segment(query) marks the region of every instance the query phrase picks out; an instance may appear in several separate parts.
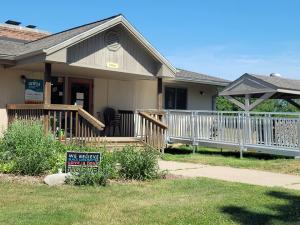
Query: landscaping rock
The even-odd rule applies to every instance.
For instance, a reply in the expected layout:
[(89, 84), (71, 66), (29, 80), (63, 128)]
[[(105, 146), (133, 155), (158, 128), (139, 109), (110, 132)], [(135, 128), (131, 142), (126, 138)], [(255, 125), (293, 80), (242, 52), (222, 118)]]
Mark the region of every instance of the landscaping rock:
[(65, 183), (66, 177), (69, 175), (66, 173), (57, 173), (59, 174), (55, 174), (49, 175), (44, 178), (44, 182), (48, 185), (50, 186), (54, 186), (61, 185)]

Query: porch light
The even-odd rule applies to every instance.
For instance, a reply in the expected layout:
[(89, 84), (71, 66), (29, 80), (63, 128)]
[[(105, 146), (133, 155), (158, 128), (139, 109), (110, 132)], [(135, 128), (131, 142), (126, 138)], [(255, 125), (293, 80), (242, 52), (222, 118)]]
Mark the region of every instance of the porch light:
[(25, 75), (21, 75), (21, 80), (24, 85), (26, 83), (26, 79), (27, 79)]
[(199, 92), (202, 97), (205, 93), (202, 91)]

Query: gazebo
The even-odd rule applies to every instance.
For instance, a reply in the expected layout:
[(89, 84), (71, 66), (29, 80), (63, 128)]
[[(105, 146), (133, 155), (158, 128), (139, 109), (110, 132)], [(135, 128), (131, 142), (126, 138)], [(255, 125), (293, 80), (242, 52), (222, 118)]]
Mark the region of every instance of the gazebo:
[[(296, 99), (300, 99), (300, 80), (296, 80), (288, 79), (282, 77), (278, 74), (273, 73), (268, 76), (259, 75), (251, 74), (246, 73), (239, 78), (228, 85), (219, 95), (227, 97), (230, 101), (242, 109), (247, 112), (251, 110), (264, 101), (268, 99), (281, 99), (286, 101), (300, 109), (300, 104), (295, 101)], [(244, 102), (239, 101), (244, 98)]]

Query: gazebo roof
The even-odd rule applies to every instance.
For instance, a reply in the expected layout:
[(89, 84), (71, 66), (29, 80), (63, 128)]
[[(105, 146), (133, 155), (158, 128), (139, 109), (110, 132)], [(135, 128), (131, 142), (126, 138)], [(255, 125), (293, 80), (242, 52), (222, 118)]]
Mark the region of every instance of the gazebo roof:
[[(239, 78), (228, 85), (219, 95), (224, 96), (244, 110), (248, 111), (252, 109), (265, 100), (270, 99), (284, 99), (298, 108), (300, 108), (300, 105), (292, 99), (300, 99), (300, 80), (288, 79), (273, 75), (274, 76), (267, 76), (251, 74), (246, 73)], [(236, 97), (245, 97), (245, 104), (237, 100)], [(251, 102), (251, 98), (257, 99), (253, 102)]]
[(277, 99), (285, 99), (287, 98), (292, 99), (296, 99), (300, 98), (300, 80), (288, 79), (276, 76), (266, 76), (262, 75), (250, 74), (247, 73), (242, 76), (228, 85), (219, 95), (226, 96), (244, 96), (245, 94), (249, 94), (253, 97), (259, 97), (267, 93), (274, 93), (270, 98)]

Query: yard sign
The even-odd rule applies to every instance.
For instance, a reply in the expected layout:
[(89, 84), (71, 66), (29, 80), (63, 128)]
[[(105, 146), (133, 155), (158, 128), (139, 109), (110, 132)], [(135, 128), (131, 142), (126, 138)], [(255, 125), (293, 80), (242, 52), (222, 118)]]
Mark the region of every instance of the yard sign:
[(70, 151), (68, 152), (67, 153), (66, 168), (66, 172), (73, 172), (81, 168), (89, 168), (94, 169), (97, 171), (98, 171), (98, 167), (101, 160), (101, 154), (98, 152), (76, 152)]

